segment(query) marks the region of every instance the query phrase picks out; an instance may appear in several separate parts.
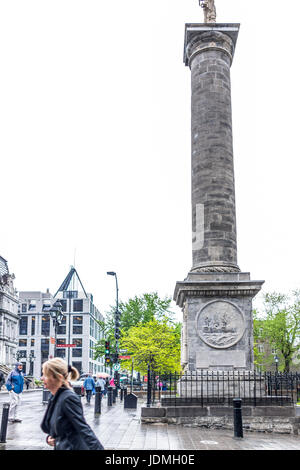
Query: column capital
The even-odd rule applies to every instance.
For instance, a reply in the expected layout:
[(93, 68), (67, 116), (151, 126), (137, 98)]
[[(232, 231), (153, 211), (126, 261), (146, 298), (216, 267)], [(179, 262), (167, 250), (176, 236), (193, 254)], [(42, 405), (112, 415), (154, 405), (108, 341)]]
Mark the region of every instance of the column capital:
[(184, 64), (189, 67), (194, 56), (205, 51), (212, 50), (219, 50), (228, 54), (232, 63), (236, 43), (238, 35), (240, 24), (225, 24), (221, 23), (207, 24), (201, 24), (187, 23), (185, 27), (184, 54)]

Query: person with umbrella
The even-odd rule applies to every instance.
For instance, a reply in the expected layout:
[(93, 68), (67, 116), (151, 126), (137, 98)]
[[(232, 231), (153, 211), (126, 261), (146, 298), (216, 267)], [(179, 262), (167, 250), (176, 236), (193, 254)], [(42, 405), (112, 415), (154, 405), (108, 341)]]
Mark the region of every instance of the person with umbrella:
[(96, 387), (100, 387), (101, 389), (101, 398), (104, 394), (105, 388), (105, 382), (104, 378), (100, 376), (100, 378), (99, 376), (96, 383)]
[(101, 396), (106, 396), (107, 392), (107, 384), (105, 378), (109, 376), (108, 374), (104, 373), (101, 373), (97, 374), (97, 379), (96, 386), (100, 387), (101, 389)]

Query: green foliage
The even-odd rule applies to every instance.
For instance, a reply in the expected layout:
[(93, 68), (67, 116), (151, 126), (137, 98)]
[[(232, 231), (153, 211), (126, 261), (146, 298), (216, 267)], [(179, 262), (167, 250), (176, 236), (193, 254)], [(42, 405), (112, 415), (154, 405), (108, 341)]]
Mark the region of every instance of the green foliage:
[[(144, 324), (140, 323), (138, 326), (132, 327), (128, 330), (126, 336), (124, 335), (122, 340), (121, 347), (126, 348), (134, 360), (134, 369), (143, 374), (147, 373), (148, 362), (151, 366), (151, 369), (159, 373), (176, 372), (180, 372), (180, 324), (171, 325), (167, 318), (161, 318), (160, 320), (154, 319)], [(124, 367), (130, 367), (131, 361), (122, 361)]]
[[(264, 311), (259, 313), (254, 310), (254, 348), (255, 360), (257, 364), (262, 364), (263, 358), (263, 354), (259, 355), (256, 347), (259, 341), (267, 343), (279, 353), (281, 360), (281, 369), (285, 372), (289, 372), (293, 357), (300, 351), (299, 332), (300, 334), (300, 291), (293, 291), (291, 295), (286, 295), (279, 293), (267, 293), (264, 298)], [(270, 356), (267, 361), (274, 361), (273, 356)]]
[[(122, 342), (122, 338), (131, 328), (141, 324), (145, 324), (150, 321), (156, 319), (161, 322), (166, 317), (171, 324), (173, 320), (174, 313), (169, 310), (171, 302), (171, 298), (167, 298), (161, 299), (156, 292), (152, 293), (146, 293), (139, 297), (137, 296), (127, 301), (129, 302), (119, 302), (119, 310), (121, 313), (120, 323), (121, 337), (120, 342)], [(105, 340), (110, 341), (110, 347), (111, 351), (115, 351), (115, 344), (116, 342), (114, 337), (115, 319), (115, 307), (111, 307), (110, 311), (107, 313), (105, 322), (98, 322), (100, 326), (101, 331), (103, 331), (105, 339), (101, 339), (95, 346), (95, 359), (104, 356), (105, 352)]]
[(43, 385), (43, 381), (38, 379), (34, 378), (34, 383), (36, 387), (42, 387)]

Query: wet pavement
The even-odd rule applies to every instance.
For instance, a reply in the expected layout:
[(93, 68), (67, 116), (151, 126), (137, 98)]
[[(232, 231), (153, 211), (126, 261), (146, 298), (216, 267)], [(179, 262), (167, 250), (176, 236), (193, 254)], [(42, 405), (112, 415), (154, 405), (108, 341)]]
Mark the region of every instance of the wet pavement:
[[(137, 409), (124, 409), (124, 404), (119, 400), (111, 407), (107, 407), (107, 398), (102, 399), (102, 412), (98, 418), (94, 418), (94, 397), (90, 405), (86, 404), (86, 399), (82, 398), (83, 407), (86, 420), (92, 428), (106, 450), (223, 450), (300, 450), (300, 436), (244, 432), (244, 439), (233, 439), (233, 431), (204, 429), (197, 427), (191, 427), (180, 425), (160, 424), (141, 424), (140, 419), (140, 411), (141, 405), (145, 406), (145, 402), (139, 403)], [(19, 416), (23, 423), (8, 423), (7, 442), (0, 445), (0, 450), (52, 450), (45, 442), (46, 435), (40, 430), (40, 423), (44, 414), (46, 407), (42, 402), (42, 391), (29, 391), (23, 393)], [(10, 400), (8, 394), (0, 392), (0, 417), (2, 414), (2, 404)]]

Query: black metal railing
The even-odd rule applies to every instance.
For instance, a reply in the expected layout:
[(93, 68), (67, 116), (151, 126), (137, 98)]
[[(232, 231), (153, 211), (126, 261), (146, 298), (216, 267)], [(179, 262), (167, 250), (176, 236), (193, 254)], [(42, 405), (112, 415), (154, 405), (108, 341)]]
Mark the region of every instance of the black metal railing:
[(233, 398), (241, 398), (243, 401), (243, 405), (260, 406), (291, 406), (300, 400), (300, 373), (284, 373), (245, 371), (188, 371), (184, 373), (160, 374), (152, 371), (148, 383), (148, 406), (154, 406), (158, 401), (163, 406), (199, 406), (216, 405), (231, 406)]

